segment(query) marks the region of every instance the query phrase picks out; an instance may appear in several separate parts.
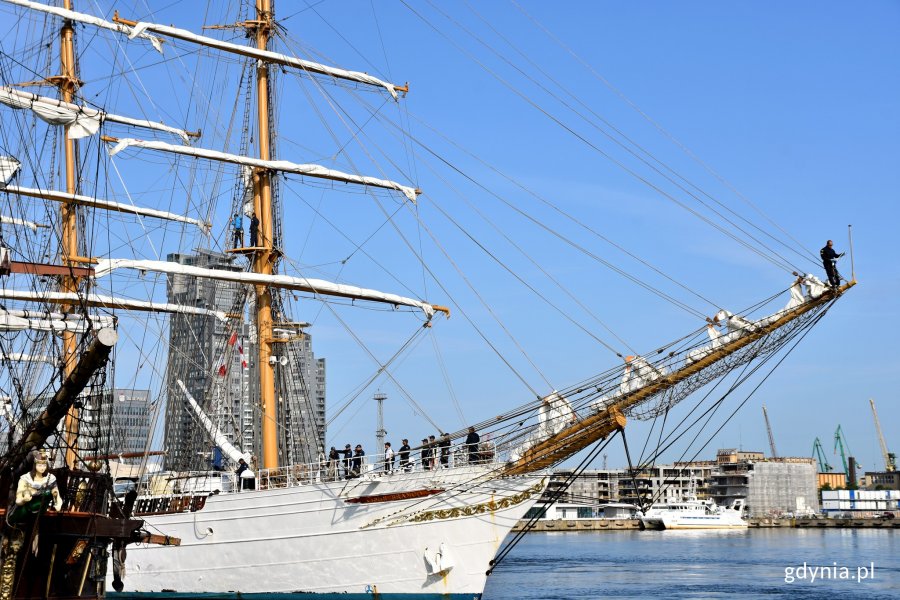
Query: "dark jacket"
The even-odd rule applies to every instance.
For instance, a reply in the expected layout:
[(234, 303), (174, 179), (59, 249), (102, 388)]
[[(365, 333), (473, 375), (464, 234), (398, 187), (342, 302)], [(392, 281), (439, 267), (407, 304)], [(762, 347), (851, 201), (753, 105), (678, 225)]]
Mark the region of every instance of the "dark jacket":
[(403, 465), (407, 464), (409, 461), (409, 457), (411, 449), (408, 444), (404, 444), (399, 448), (398, 452), (400, 464)]
[(841, 255), (836, 252), (833, 248), (826, 245), (820, 251), (820, 256), (823, 261), (830, 261), (836, 259)]
[(365, 452), (362, 450), (357, 450), (353, 456), (352, 463), (352, 474), (357, 476), (362, 472), (363, 457), (365, 456)]

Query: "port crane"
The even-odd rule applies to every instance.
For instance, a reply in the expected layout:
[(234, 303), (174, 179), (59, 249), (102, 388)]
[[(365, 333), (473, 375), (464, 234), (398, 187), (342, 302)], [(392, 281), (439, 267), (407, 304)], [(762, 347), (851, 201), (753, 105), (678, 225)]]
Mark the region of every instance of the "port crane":
[(778, 456), (775, 444), (773, 433), (770, 424), (765, 404), (763, 404), (762, 409), (766, 426), (771, 453), (772, 458), (777, 458)]
[(885, 471), (892, 472), (896, 470), (896, 455), (888, 451), (882, 431), (880, 423), (873, 399), (870, 398), (870, 404), (874, 419), (878, 438), (885, 464)]
[(832, 472), (833, 468), (827, 461), (820, 439), (816, 436), (814, 443), (812, 457), (817, 459), (819, 472), (822, 473)]
[(844, 471), (848, 485), (851, 485), (850, 476), (847, 460), (847, 455), (852, 456), (850, 449), (840, 424), (839, 424), (834, 434), (835, 444), (835, 454), (839, 449)]

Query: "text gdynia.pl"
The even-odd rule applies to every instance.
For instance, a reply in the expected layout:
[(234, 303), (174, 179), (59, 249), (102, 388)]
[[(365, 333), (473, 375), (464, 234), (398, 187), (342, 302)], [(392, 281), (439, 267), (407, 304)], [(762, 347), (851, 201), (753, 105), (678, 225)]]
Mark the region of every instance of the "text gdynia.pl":
[(802, 565), (785, 567), (784, 582), (789, 583), (800, 581), (813, 583), (817, 580), (841, 580), (861, 582), (865, 580), (874, 579), (875, 575), (874, 561), (867, 566), (859, 566), (851, 567), (834, 564), (830, 566), (820, 565), (808, 565), (805, 561)]

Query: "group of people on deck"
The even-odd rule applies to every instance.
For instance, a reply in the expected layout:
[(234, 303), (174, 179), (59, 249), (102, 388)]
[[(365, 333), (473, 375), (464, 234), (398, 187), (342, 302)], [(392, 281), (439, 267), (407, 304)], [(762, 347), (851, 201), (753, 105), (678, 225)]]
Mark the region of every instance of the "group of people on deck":
[[(366, 472), (365, 452), (361, 444), (357, 444), (353, 450), (347, 443), (342, 451), (333, 446), (325, 459), (326, 472), (329, 480), (356, 478)], [(420, 448), (420, 460), (423, 470), (427, 471), (450, 467), (451, 459), (451, 439), (448, 433), (440, 433), (439, 438), (433, 435), (423, 439)], [(390, 442), (385, 442), (380, 464), (382, 473), (391, 473), (396, 471), (411, 472), (415, 467), (409, 440), (404, 438), (400, 447), (395, 451)], [(471, 426), (463, 446), (468, 464), (479, 464), (485, 461), (485, 454), (480, 451), (480, 436)]]
[(351, 449), (351, 444), (347, 443), (343, 450), (338, 450), (333, 445), (327, 457), (327, 472), (329, 480), (336, 480), (340, 478), (346, 479), (350, 479), (358, 477), (362, 474), (365, 462), (365, 452), (361, 444), (356, 444), (355, 449)]

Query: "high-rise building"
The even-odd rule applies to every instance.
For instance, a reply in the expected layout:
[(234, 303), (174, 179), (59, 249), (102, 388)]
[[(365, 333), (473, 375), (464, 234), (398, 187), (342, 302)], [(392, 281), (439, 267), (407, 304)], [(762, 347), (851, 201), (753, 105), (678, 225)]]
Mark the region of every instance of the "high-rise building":
[[(166, 468), (173, 470), (203, 469), (220, 464), (221, 457), (201, 427), (178, 384), (179, 380), (211, 419), (236, 447), (249, 454), (259, 457), (261, 440), (261, 417), (257, 382), (255, 326), (245, 322), (232, 331), (225, 322), (211, 315), (176, 315), (171, 319), (165, 432)], [(306, 324), (285, 322), (276, 309), (274, 331), (282, 351), (274, 357), (279, 426), (278, 431), (279, 464), (294, 464), (315, 461), (319, 447), (324, 446), (325, 426), (325, 400), (324, 359), (315, 360), (309, 335), (303, 331)], [(168, 279), (168, 302), (182, 305), (209, 309), (231, 314), (253, 314), (252, 295), (247, 295), (239, 284), (174, 274)], [(168, 259), (179, 264), (235, 271), (241, 270), (230, 255), (201, 251), (194, 255), (172, 254)]]
[[(149, 390), (116, 388), (111, 390), (105, 389), (96, 393), (83, 396), (78, 421), (78, 447), (82, 458), (100, 455), (108, 455), (112, 458), (118, 455), (142, 453), (149, 449), (148, 443), (152, 426), (153, 413)], [(52, 397), (53, 393), (41, 395), (33, 399), (27, 408), (23, 421), (26, 425), (38, 417), (47, 407)], [(2, 436), (3, 444), (0, 449), (6, 449), (6, 436)], [(16, 428), (22, 428), (23, 424), (17, 423)], [(12, 415), (11, 404), (9, 410)]]
[(142, 453), (149, 448), (149, 438), (151, 429), (152, 409), (148, 390), (141, 390), (117, 388), (107, 392), (104, 403), (107, 408), (111, 408), (112, 414), (112, 421), (110, 451), (114, 454), (124, 454)]

